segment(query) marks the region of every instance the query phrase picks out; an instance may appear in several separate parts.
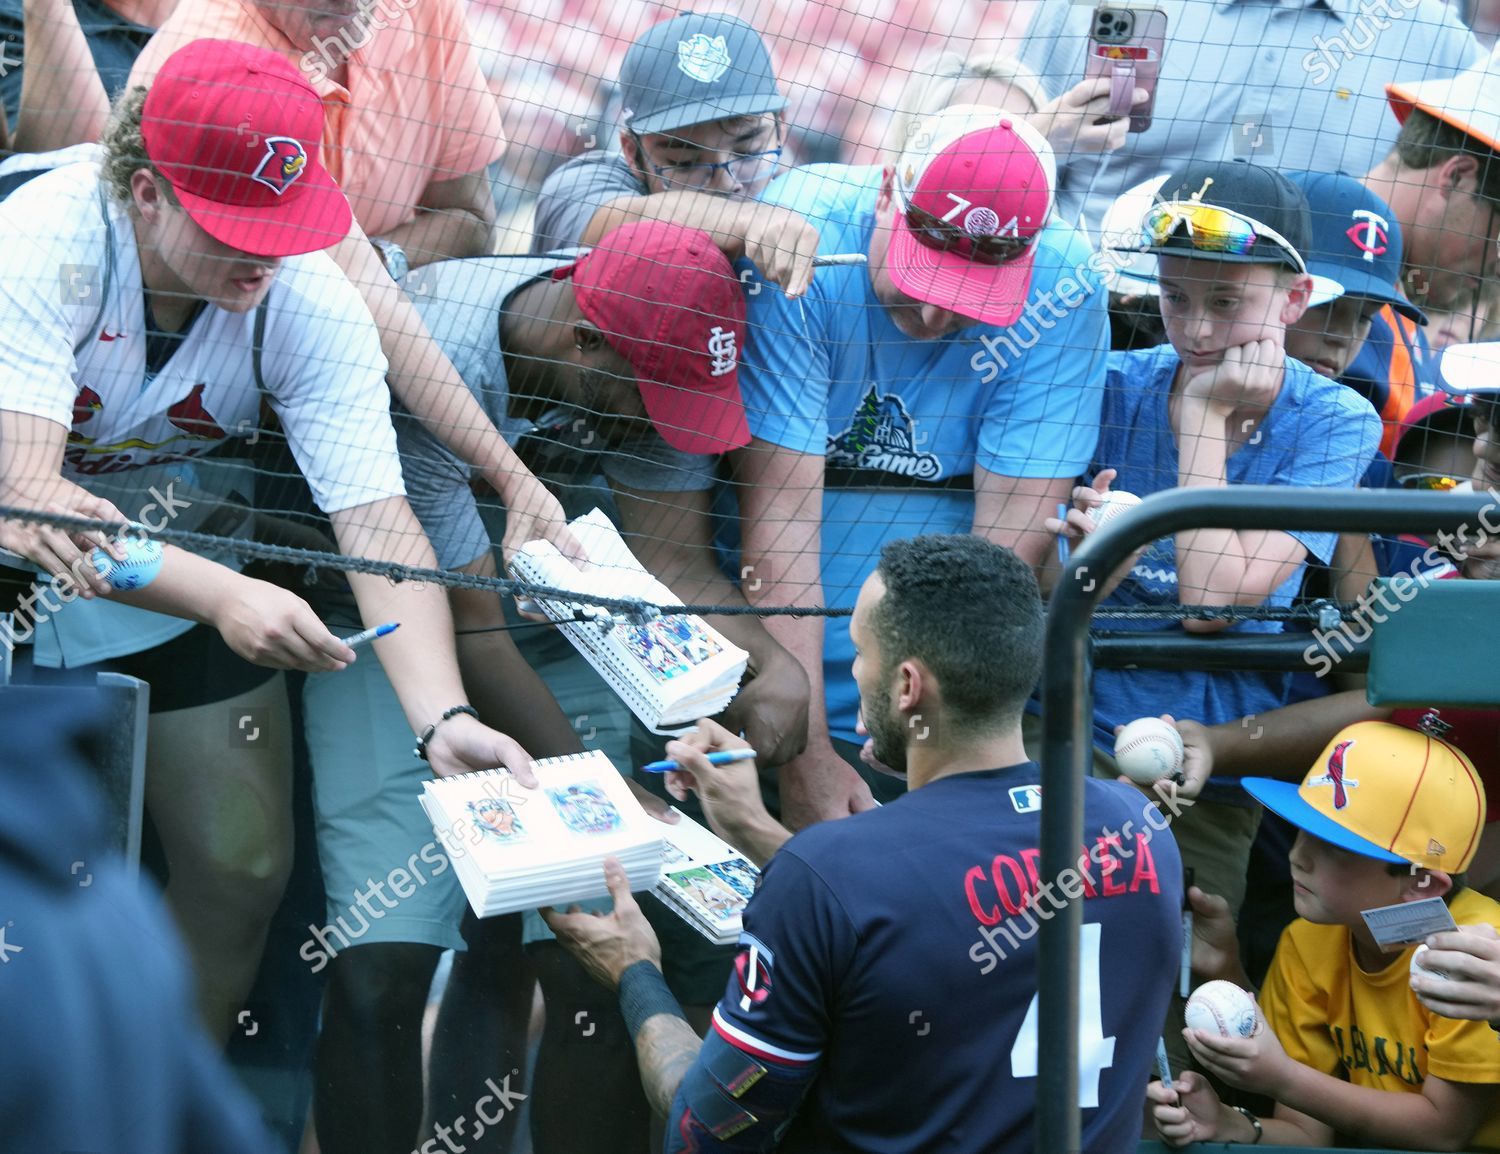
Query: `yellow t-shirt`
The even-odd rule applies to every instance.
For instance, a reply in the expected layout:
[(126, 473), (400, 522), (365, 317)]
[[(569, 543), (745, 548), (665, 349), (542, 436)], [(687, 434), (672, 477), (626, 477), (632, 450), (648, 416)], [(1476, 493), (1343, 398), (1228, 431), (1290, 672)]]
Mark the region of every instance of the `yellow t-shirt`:
[[(1324, 1073), (1339, 1076), (1356, 1085), (1397, 1092), (1420, 1093), (1429, 1074), (1456, 1083), (1500, 1083), (1500, 1039), (1486, 1022), (1451, 1019), (1430, 1013), (1409, 990), (1409, 963), (1416, 946), (1406, 948), (1378, 973), (1365, 973), (1356, 963), (1349, 929), (1341, 925), (1318, 925), (1298, 918), (1283, 933), (1259, 1000), (1264, 1016), (1291, 1058)], [(1500, 930), (1500, 904), (1470, 889), (1452, 899), (1449, 907), (1457, 924), (1488, 922)], [(1496, 1094), (1495, 1105), (1473, 1139), (1475, 1148), (1500, 1150), (1500, 1094)]]

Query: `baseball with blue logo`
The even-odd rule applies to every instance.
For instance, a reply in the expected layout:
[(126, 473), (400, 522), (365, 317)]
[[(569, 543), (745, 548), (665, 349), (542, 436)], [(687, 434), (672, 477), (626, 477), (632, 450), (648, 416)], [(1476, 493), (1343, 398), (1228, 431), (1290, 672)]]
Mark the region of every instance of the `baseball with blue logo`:
[(127, 557), (123, 560), (117, 560), (101, 549), (92, 550), (91, 559), (97, 572), (106, 579), (114, 589), (123, 591), (142, 588), (150, 584), (158, 575), (162, 566), (163, 548), (158, 541), (140, 538), (126, 537), (121, 542)]

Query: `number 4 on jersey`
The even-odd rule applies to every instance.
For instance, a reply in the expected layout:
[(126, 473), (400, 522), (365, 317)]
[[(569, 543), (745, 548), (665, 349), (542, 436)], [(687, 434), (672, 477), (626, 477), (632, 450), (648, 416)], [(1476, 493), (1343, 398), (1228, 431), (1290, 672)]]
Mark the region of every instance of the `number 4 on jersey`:
[[(1081, 928), (1080, 945), (1080, 1002), (1079, 1037), (1079, 1105), (1084, 1108), (1098, 1107), (1101, 1070), (1111, 1068), (1116, 1039), (1103, 1037), (1101, 994), (1100, 986), (1102, 925), (1085, 923)], [(1039, 994), (1033, 996), (1011, 1052), (1011, 1073), (1014, 1078), (1035, 1078), (1038, 1073), (1038, 1036)]]

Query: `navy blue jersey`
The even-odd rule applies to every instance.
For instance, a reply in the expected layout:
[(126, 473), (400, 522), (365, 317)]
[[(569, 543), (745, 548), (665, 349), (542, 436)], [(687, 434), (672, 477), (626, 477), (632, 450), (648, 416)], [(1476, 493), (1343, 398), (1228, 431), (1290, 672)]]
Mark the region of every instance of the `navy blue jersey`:
[[(1045, 886), (1039, 877), (1040, 769), (1028, 764), (943, 778), (876, 810), (814, 826), (789, 841), (773, 858), (747, 911), (736, 967), (714, 1015), (714, 1054), (722, 1042), (781, 1073), (800, 1069), (811, 1086), (777, 1150), (906, 1154), (916, 1150), (982, 1154), (1032, 1150), (1037, 1085), (1037, 929), (1068, 900), (1084, 900), (1080, 1084), (1085, 1149), (1133, 1152), (1139, 1137), (1144, 1089), (1179, 962), (1182, 890), (1179, 852), (1158, 811), (1128, 785), (1086, 780), (1086, 832), (1078, 867)], [(671, 1149), (713, 1149), (685, 1134), (680, 1095)]]

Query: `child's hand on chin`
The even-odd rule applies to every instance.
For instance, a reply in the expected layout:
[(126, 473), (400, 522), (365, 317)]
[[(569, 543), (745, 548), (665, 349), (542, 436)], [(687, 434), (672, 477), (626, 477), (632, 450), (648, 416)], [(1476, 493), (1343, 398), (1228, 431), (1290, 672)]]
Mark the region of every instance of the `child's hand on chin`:
[(1227, 409), (1269, 409), (1280, 388), (1285, 357), (1284, 351), (1270, 337), (1227, 348), (1218, 364), (1191, 373), (1184, 382), (1184, 395), (1210, 401)]

